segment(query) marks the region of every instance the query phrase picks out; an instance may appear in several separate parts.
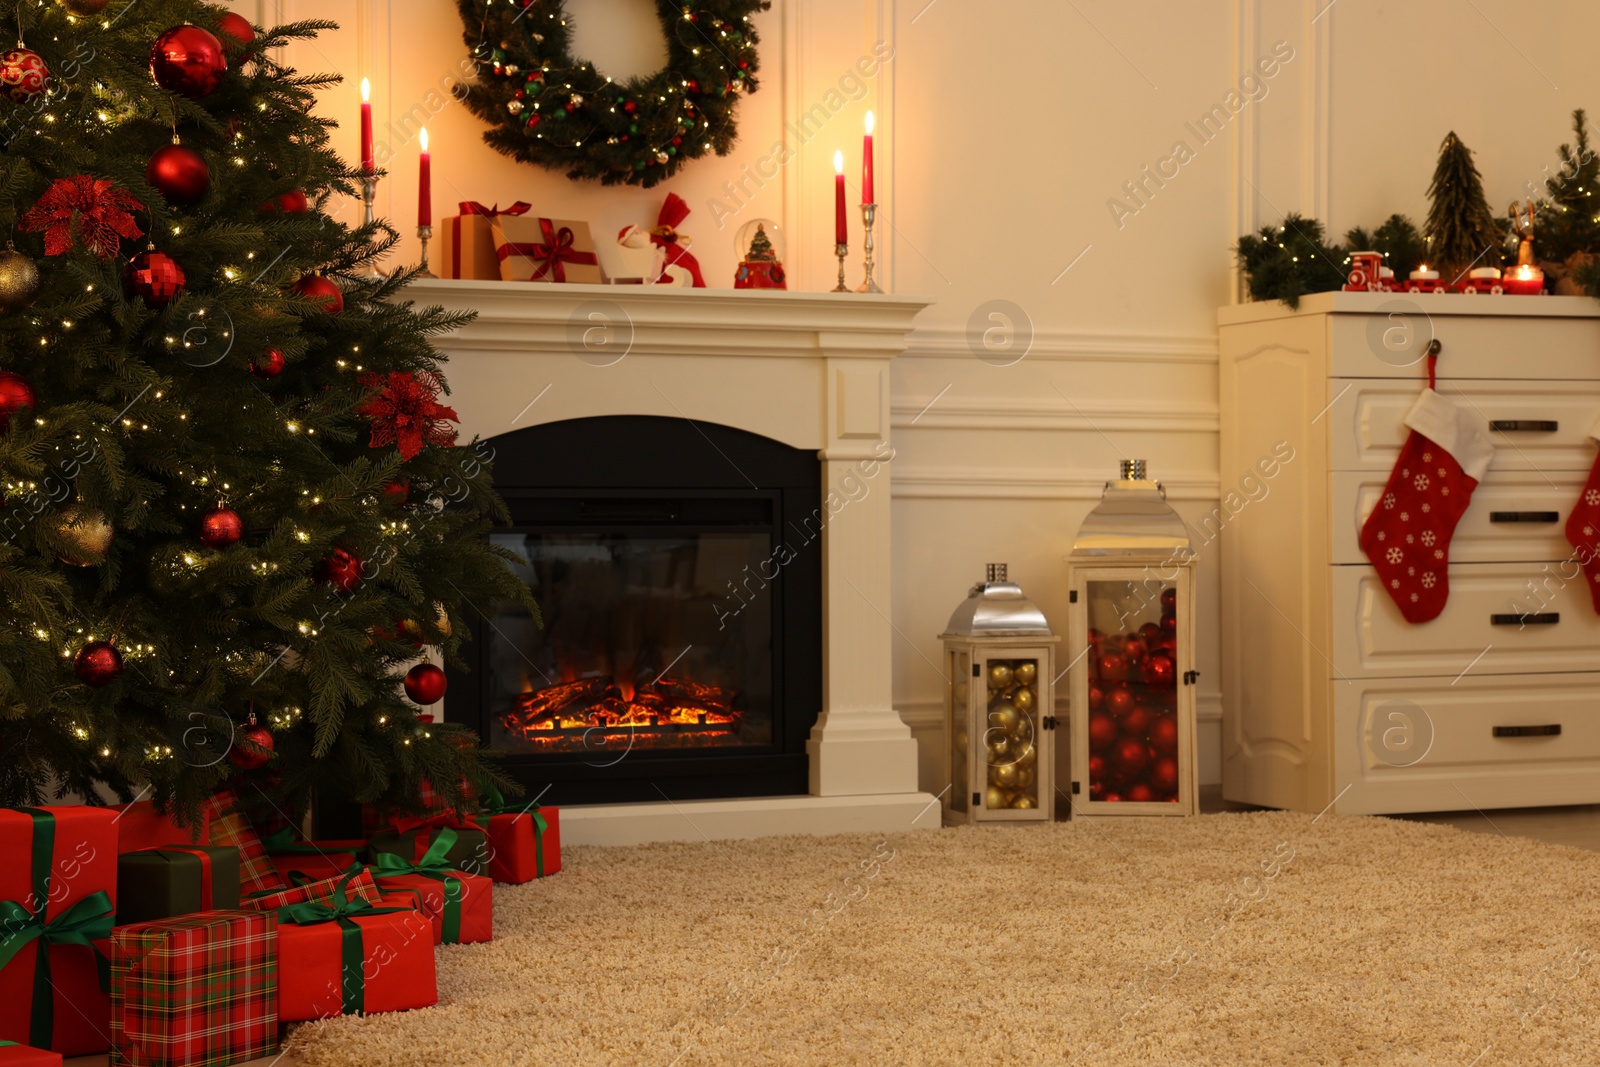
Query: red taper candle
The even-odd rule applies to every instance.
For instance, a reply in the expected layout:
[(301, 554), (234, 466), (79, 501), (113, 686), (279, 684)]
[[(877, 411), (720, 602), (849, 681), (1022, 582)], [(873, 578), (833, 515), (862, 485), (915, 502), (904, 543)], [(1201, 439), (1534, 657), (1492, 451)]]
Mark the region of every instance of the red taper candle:
[(836, 245), (844, 245), (848, 243), (848, 228), (847, 224), (845, 179), (843, 174), (844, 160), (842, 151), (836, 151), (834, 158), (836, 173), (835, 205), (836, 209)]
[(362, 78), (361, 91), (362, 100), (360, 112), (360, 154), (362, 171), (370, 173), (375, 170), (374, 160), (372, 116), (370, 100), (370, 85), (368, 79)]
[(420, 157), (418, 226), (431, 226), (431, 159), (428, 149), (428, 137), (426, 129), (422, 128), (420, 132)]
[(866, 115), (863, 153), (862, 203), (876, 203), (874, 187), (874, 171), (873, 134), (875, 126), (875, 120), (873, 112), (869, 110)]

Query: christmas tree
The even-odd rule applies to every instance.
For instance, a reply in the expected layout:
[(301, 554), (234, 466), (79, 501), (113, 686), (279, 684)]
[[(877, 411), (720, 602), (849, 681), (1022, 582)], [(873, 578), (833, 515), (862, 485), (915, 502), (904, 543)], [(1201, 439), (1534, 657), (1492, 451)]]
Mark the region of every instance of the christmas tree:
[(1504, 260), (1503, 249), (1504, 235), (1486, 201), (1480, 174), (1472, 160), (1472, 153), (1453, 132), (1448, 133), (1440, 148), (1440, 156), (1428, 193), (1431, 203), (1425, 226), (1430, 262), (1447, 282), (1452, 282), (1472, 267), (1501, 265)]
[(1546, 262), (1566, 263), (1572, 256), (1600, 251), (1600, 201), (1593, 195), (1600, 184), (1600, 158), (1590, 146), (1585, 111), (1577, 108), (1572, 115), (1575, 145), (1562, 144), (1557, 153), (1562, 164), (1555, 175), (1545, 180), (1547, 197), (1537, 204), (1534, 246), (1537, 258)]
[(772, 261), (776, 259), (776, 252), (762, 225), (758, 224), (756, 232), (751, 241), (746, 260), (755, 262)]
[[(144, 794), (185, 816), (226, 783), (296, 819), (315, 786), (354, 800), (413, 798), (425, 780), (452, 800), (483, 770), (470, 735), (421, 719), (399, 682), (427, 644), (453, 659), (470, 605), (529, 596), (484, 533), (503, 507), (493, 493), (484, 446), (456, 441), (430, 338), (463, 319), (404, 302), (406, 275), (362, 276), (397, 240), (387, 224), (351, 228), (323, 209), (357, 194), (358, 175), (329, 148), (330, 121), (314, 115), (315, 91), (338, 80), (280, 67), (272, 49), (333, 25), (306, 21), (258, 33), (240, 16), (190, 0), (144, 0), (102, 13), (107, 0), (12, 1), (0, 13), (27, 42), (1, 57), (0, 219), (16, 250), (0, 255), (0, 471), (6, 504), (0, 516), (0, 804), (40, 803), (58, 792)], [(419, 699), (435, 699), (442, 676), (425, 667), (408, 676)]]
[(1324, 229), (1320, 221), (1290, 213), (1278, 227), (1262, 227), (1258, 234), (1247, 234), (1240, 238), (1235, 249), (1238, 263), (1246, 276), (1249, 293), (1254, 300), (1280, 299), (1293, 309), (1304, 294), (1339, 289), (1344, 284), (1347, 272), (1344, 250), (1324, 244)]

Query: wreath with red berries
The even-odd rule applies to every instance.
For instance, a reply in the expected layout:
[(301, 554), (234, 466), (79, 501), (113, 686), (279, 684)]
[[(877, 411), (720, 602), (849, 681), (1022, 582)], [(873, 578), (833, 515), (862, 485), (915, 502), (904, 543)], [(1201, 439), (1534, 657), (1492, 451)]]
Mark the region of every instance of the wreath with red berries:
[(484, 140), (498, 151), (519, 160), (566, 171), (569, 178), (652, 186), (674, 175), (686, 161), (712, 153), (727, 155), (737, 137), (733, 110), (740, 95), (757, 91), (758, 37), (750, 15), (770, 7), (770, 0), (657, 0), (658, 17), (668, 45), (667, 66), (650, 76), (618, 84), (596, 70), (593, 64), (572, 55), (569, 20), (561, 0), (458, 0), (479, 78), (465, 98), (469, 107), (491, 127)]

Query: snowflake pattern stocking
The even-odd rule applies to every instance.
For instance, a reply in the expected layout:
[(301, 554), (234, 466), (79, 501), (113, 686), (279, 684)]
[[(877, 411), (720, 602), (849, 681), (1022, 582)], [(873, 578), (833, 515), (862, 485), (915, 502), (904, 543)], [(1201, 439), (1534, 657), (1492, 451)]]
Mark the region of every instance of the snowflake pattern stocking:
[[(1573, 557), (1581, 566), (1587, 581), (1595, 611), (1600, 615), (1600, 456), (1598, 456), (1566, 524), (1566, 537), (1574, 549)], [(1590, 431), (1592, 437), (1600, 438), (1600, 424)]]
[(1413, 624), (1435, 619), (1443, 610), (1448, 597), (1448, 560), (1451, 537), (1494, 453), (1484, 418), (1459, 408), (1433, 390), (1433, 365), (1430, 357), (1429, 384), (1405, 419), (1409, 434), (1379, 502), (1363, 526), (1360, 543), (1405, 619)]

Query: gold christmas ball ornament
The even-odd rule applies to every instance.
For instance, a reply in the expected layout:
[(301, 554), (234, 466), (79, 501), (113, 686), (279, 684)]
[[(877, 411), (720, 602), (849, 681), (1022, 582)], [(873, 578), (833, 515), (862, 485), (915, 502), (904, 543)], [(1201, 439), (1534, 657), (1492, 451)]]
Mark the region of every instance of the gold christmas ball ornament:
[(991, 768), (990, 777), (990, 783), (1008, 789), (1016, 787), (1019, 783), (1019, 775), (1017, 765), (1010, 763), (1006, 763)]
[(992, 764), (1007, 762), (1011, 747), (1009, 739), (1003, 738), (991, 739), (987, 746), (988, 762)]
[(989, 667), (989, 680), (991, 687), (1003, 690), (1011, 685), (1013, 676), (1012, 668), (1004, 663), (994, 663)]
[(42, 285), (41, 275), (35, 262), (29, 257), (15, 250), (11, 243), (7, 242), (5, 250), (0, 252), (0, 312), (13, 313), (31, 306), (39, 295)]
[(1034, 709), (1036, 701), (1032, 688), (1018, 688), (1012, 698), (1012, 702), (1017, 710), (1024, 713), (1030, 712)]
[(114, 531), (100, 512), (71, 505), (60, 512), (57, 527), (59, 535), (70, 542), (71, 547), (59, 555), (62, 561), (73, 566), (91, 566), (102, 562), (114, 539)]
[(1024, 741), (1012, 745), (1016, 763), (1021, 767), (1031, 767), (1036, 763), (1037, 755), (1037, 750), (1030, 742)]
[(88, 18), (101, 14), (108, 5), (109, 0), (58, 0), (60, 6), (72, 15), (82, 18)]
[(969, 687), (966, 681), (956, 683), (953, 694), (954, 702), (959, 706), (965, 706), (969, 695)]
[(1005, 791), (995, 786), (989, 786), (985, 792), (985, 807), (990, 810), (999, 810), (1008, 807), (1009, 797)]
[(1033, 785), (1036, 779), (1036, 771), (1032, 765), (1023, 766), (1025, 765), (1018, 764), (1018, 773), (1017, 784), (1019, 788), (1027, 789)]
[(1031, 686), (1037, 677), (1037, 665), (1032, 662), (1023, 662), (1014, 668), (1014, 679), (1021, 686)]
[(1034, 798), (1030, 795), (1024, 793), (1016, 796), (1010, 803), (1010, 808), (1021, 810), (1034, 809), (1036, 805)]
[(1002, 701), (990, 706), (988, 721), (991, 726), (1004, 730), (1008, 733), (1014, 733), (1020, 719), (1017, 709), (1009, 703)]

